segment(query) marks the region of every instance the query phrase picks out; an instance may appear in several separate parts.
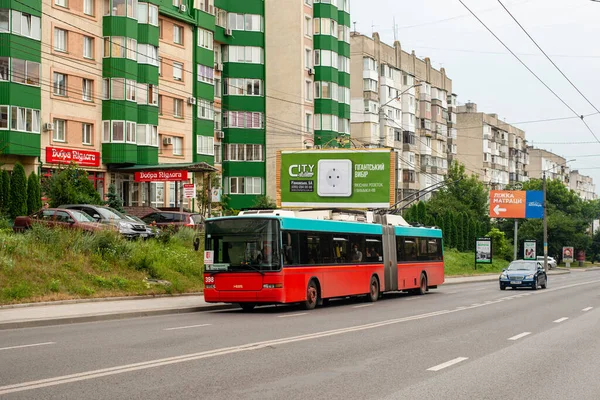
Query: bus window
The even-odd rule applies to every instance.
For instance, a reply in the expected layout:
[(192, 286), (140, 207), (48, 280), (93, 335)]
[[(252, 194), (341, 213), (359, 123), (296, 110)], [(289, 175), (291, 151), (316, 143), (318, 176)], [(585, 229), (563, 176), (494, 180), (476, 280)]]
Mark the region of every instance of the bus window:
[(282, 253), (284, 265), (296, 265), (300, 264), (298, 247), (299, 241), (299, 233), (293, 232), (287, 232), (283, 231), (282, 234)]
[(406, 261), (406, 257), (404, 249), (404, 238), (397, 235), (396, 239), (397, 255), (397, 261), (400, 262)]
[(334, 234), (333, 237), (334, 261), (337, 263), (342, 263), (349, 262), (356, 257), (351, 255), (353, 245), (351, 245), (348, 236)]
[(404, 238), (404, 260), (407, 261), (417, 261), (418, 259), (418, 255), (417, 238)]
[(417, 238), (417, 245), (418, 249), (417, 254), (417, 259), (420, 261), (426, 261), (430, 260), (430, 257), (428, 251), (428, 240), (425, 238)]
[(382, 254), (383, 256), (382, 242), (381, 237), (374, 237), (376, 236), (371, 237), (367, 236), (365, 240), (366, 250), (366, 262), (379, 262), (383, 261)]
[(429, 260), (436, 261), (440, 261), (443, 259), (442, 254), (441, 243), (441, 239), (428, 239), (428, 248)]

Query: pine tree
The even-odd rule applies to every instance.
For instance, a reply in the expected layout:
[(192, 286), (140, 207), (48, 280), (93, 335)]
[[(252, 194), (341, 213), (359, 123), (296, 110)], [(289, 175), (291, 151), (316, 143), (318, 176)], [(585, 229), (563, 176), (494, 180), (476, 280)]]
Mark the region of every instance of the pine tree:
[(2, 170), (2, 185), (0, 188), (2, 203), (0, 210), (3, 216), (8, 214), (10, 200), (10, 176), (7, 170)]
[(27, 180), (24, 168), (21, 164), (17, 162), (14, 167), (11, 179), (9, 209), (9, 216), (13, 219), (19, 216), (27, 214)]
[(4, 185), (2, 183), (3, 179), (3, 175), (1, 171), (0, 172), (0, 210), (3, 210), (5, 206), (5, 200), (3, 196), (2, 186)]
[(39, 179), (37, 175), (33, 171), (28, 178), (27, 187), (27, 211), (28, 215), (29, 215), (41, 209), (42, 208), (41, 195), (41, 187)]
[(477, 222), (473, 217), (470, 221), (470, 249), (473, 250), (475, 249), (475, 242), (478, 236), (478, 233)]
[(427, 211), (425, 202), (421, 201), (417, 204), (417, 222), (421, 224), (425, 224), (427, 221)]
[(453, 215), (451, 211), (447, 211), (446, 214), (446, 243), (449, 249), (450, 248), (454, 248), (455, 246), (454, 235), (454, 222)]
[(462, 213), (460, 213), (456, 214), (457, 217), (455, 223), (456, 221), (457, 231), (457, 239), (456, 246), (459, 251), (462, 252), (465, 250), (464, 247), (465, 240), (464, 239), (464, 220), (463, 222), (464, 217)]
[(123, 208), (123, 200), (118, 196), (116, 192), (116, 188), (114, 184), (110, 184), (108, 189), (107, 196), (107, 206), (112, 208), (118, 211), (123, 213), (125, 212)]

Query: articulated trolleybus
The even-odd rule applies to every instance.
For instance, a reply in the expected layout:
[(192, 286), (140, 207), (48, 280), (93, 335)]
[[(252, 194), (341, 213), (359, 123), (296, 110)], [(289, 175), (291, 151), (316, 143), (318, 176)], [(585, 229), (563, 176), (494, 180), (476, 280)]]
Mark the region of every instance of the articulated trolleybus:
[(205, 301), (211, 302), (239, 303), (243, 310), (252, 310), (256, 305), (300, 303), (308, 310), (333, 298), (364, 295), (372, 302), (377, 301), (383, 292), (406, 291), (421, 294), (444, 283), (442, 232), (436, 228), (410, 226), (399, 216), (367, 213), (359, 217), (350, 214), (342, 215), (329, 210), (302, 212), (280, 210), (244, 211), (237, 216), (207, 219), (205, 227)]

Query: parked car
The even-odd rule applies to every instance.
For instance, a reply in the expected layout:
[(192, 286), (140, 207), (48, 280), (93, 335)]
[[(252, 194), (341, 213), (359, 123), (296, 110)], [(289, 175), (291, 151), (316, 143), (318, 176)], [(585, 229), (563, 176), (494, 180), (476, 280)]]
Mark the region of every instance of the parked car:
[(547, 286), (547, 276), (542, 264), (538, 261), (534, 260), (515, 260), (509, 264), (508, 268), (501, 273), (499, 280), (500, 289), (504, 290), (508, 287), (515, 289), (519, 287), (529, 287), (536, 291), (539, 286), (544, 290)]
[(125, 217), (133, 222), (137, 223), (142, 224), (147, 227), (146, 228), (147, 238), (152, 238), (156, 236), (160, 233), (160, 229), (156, 227), (153, 227), (147, 224), (139, 218), (135, 216), (127, 214), (124, 214)]
[(89, 215), (96, 221), (100, 223), (115, 226), (122, 235), (128, 238), (136, 238), (140, 237), (145, 238), (149, 236), (146, 224), (129, 219), (123, 214), (112, 208), (104, 206), (81, 204), (77, 205), (64, 205), (60, 208), (79, 210)]
[(20, 216), (15, 219), (13, 226), (14, 232), (22, 232), (31, 228), (33, 224), (40, 224), (51, 227), (62, 227), (68, 229), (79, 229), (90, 232), (93, 232), (101, 230), (110, 229), (111, 227), (107, 225), (103, 225), (97, 222), (91, 217), (85, 213), (76, 210), (57, 208), (47, 208), (39, 211), (29, 216)]
[[(548, 256), (548, 265), (549, 269), (552, 269), (557, 268), (557, 261), (552, 257)], [(542, 256), (537, 256), (537, 261), (541, 263), (543, 267), (544, 260), (544, 257)]]
[(154, 211), (140, 218), (147, 224), (155, 224), (159, 227), (171, 226), (177, 229), (183, 226), (192, 228), (198, 230), (202, 230), (204, 220), (201, 214), (188, 212), (166, 211)]

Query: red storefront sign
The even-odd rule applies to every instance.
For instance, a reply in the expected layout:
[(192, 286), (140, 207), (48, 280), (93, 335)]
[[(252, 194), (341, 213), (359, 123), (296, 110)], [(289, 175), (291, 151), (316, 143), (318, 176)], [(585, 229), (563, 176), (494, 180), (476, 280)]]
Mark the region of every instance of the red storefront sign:
[(82, 166), (100, 167), (100, 153), (93, 151), (75, 149), (71, 149), (52, 147), (46, 147), (46, 163), (68, 164), (72, 162)]
[(176, 181), (188, 181), (188, 171), (182, 170), (166, 170), (164, 171), (145, 171), (135, 172), (134, 181), (137, 182)]

